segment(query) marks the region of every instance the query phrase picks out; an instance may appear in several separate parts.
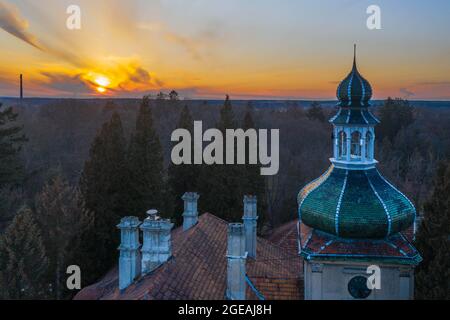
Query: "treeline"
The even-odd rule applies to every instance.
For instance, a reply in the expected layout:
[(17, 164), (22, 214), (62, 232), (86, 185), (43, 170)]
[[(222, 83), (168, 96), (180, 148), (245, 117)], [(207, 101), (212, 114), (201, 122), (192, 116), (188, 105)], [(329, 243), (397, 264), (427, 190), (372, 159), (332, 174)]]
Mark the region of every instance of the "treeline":
[[(157, 208), (161, 215), (181, 224), (183, 207), (180, 198), (185, 191), (200, 192), (199, 212), (210, 212), (228, 221), (239, 221), (242, 215), (242, 199), (244, 194), (258, 195), (260, 233), (267, 234), (275, 227), (297, 217), (296, 195), (306, 183), (319, 176), (327, 168), (332, 150), (331, 126), (326, 120), (337, 110), (323, 109), (318, 102), (306, 109), (288, 101), (283, 109), (255, 109), (251, 102), (236, 105), (227, 97), (221, 107), (209, 105), (207, 101), (180, 101), (175, 91), (169, 94), (143, 98), (138, 105), (132, 100), (120, 100), (87, 102), (80, 100), (55, 101), (40, 107), (25, 105), (0, 110), (0, 156), (4, 159), (0, 164), (0, 298), (36, 298), (65, 299), (74, 295), (65, 286), (67, 265), (81, 266), (83, 286), (90, 284), (106, 273), (117, 261), (118, 232), (116, 226), (122, 216), (134, 215), (144, 218), (148, 209)], [(389, 99), (376, 112), (382, 122), (377, 128), (377, 158), (382, 172), (413, 200), (423, 218), (417, 245), (426, 259), (417, 272), (417, 297), (441, 297), (449, 288), (441, 284), (438, 290), (425, 283), (437, 284), (448, 272), (449, 251), (438, 248), (448, 248), (450, 206), (448, 200), (450, 179), (446, 165), (438, 166), (450, 157), (450, 110), (413, 108), (405, 100)], [(169, 141), (173, 129), (184, 128), (192, 133), (194, 120), (202, 120), (204, 129), (251, 128), (280, 129), (280, 171), (276, 176), (261, 177), (259, 165), (212, 165), (174, 166), (170, 160), (170, 152), (174, 144)], [(431, 276), (432, 269), (440, 272)]]
[[(1, 297), (12, 299), (45, 298), (66, 298), (72, 295), (65, 288), (65, 268), (72, 264), (80, 266), (83, 274), (82, 285), (86, 286), (105, 274), (117, 261), (118, 234), (116, 226), (122, 217), (132, 215), (144, 218), (147, 210), (157, 207), (163, 217), (170, 218), (179, 225), (182, 221), (182, 207), (180, 197), (187, 191), (198, 191), (202, 197), (200, 211), (209, 211), (228, 221), (239, 221), (242, 217), (242, 202), (244, 194), (256, 194), (260, 199), (260, 213), (264, 207), (264, 184), (257, 165), (237, 166), (198, 166), (193, 168), (171, 165), (166, 169), (161, 143), (154, 126), (153, 110), (162, 100), (151, 101), (148, 97), (144, 97), (139, 108), (134, 127), (128, 137), (125, 132), (120, 115), (112, 102), (104, 106), (111, 114), (110, 119), (105, 122), (97, 133), (92, 143), (77, 185), (69, 186), (60, 167), (46, 173), (52, 176), (34, 198), (21, 203), (14, 216), (2, 236), (0, 248), (0, 270)], [(240, 127), (236, 119), (228, 96), (221, 110), (221, 116), (217, 126), (221, 130)], [(193, 134), (193, 119), (187, 106), (179, 114), (178, 128), (185, 128)], [(21, 183), (3, 185), (3, 189), (12, 192), (22, 188), (27, 184), (23, 178)], [(243, 127), (254, 128), (250, 107), (244, 118)], [(17, 137), (11, 137), (11, 143), (22, 141)], [(20, 149), (12, 149), (11, 153), (18, 155)], [(21, 131), (16, 125), (14, 133)], [(3, 212), (14, 211), (6, 207)], [(10, 194), (4, 194), (5, 198), (10, 198)], [(265, 221), (261, 213), (261, 222)]]

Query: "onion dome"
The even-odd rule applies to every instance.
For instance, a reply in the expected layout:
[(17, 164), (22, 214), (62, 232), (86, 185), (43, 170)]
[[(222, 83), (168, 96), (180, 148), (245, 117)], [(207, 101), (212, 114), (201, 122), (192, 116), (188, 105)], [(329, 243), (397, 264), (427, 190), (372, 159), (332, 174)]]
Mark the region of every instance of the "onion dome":
[(346, 78), (340, 83), (337, 89), (337, 97), (339, 101), (338, 105), (340, 108), (338, 114), (329, 121), (336, 125), (351, 124), (360, 125), (369, 125), (378, 124), (379, 120), (367, 109), (370, 105), (369, 101), (372, 97), (372, 88), (370, 84), (358, 71), (356, 61), (356, 44), (354, 50), (353, 68)]
[(347, 77), (340, 83), (337, 89), (337, 97), (340, 102), (340, 106), (345, 107), (347, 106), (355, 108), (362, 107), (369, 107), (369, 101), (372, 96), (372, 89), (370, 84), (367, 80), (362, 77), (357, 68), (356, 61), (356, 45), (355, 47), (354, 58), (353, 63), (353, 67), (351, 71)]
[(384, 178), (380, 174), (377, 169), (361, 170), (353, 170), (336, 168), (333, 164), (321, 177), (309, 184), (300, 191), (298, 198), (300, 220), (308, 226), (342, 238), (363, 239), (383, 239), (406, 229), (413, 224), (416, 212), (412, 202)]

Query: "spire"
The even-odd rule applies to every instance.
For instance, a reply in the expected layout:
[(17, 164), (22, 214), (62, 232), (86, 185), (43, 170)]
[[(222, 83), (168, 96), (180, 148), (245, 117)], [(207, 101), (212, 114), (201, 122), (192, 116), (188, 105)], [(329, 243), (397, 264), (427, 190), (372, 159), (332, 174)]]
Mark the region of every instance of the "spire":
[(357, 69), (356, 64), (356, 44), (354, 44), (354, 56), (353, 65), (353, 69), (355, 70)]

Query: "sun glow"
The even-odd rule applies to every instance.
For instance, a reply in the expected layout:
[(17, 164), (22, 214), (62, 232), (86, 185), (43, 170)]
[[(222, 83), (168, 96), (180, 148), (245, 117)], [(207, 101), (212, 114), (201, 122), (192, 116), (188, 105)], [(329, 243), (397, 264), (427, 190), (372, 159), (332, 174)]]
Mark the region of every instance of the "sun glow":
[(95, 82), (95, 83), (102, 87), (107, 87), (109, 86), (111, 82), (107, 77), (103, 76), (99, 76), (94, 80)]
[(103, 87), (97, 87), (97, 91), (100, 93), (105, 93), (106, 91), (107, 90)]

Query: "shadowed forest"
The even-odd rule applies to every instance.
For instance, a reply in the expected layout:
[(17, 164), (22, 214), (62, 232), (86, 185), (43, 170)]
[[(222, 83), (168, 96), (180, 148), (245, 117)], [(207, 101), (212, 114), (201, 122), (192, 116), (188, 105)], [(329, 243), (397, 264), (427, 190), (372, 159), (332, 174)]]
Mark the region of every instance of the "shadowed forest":
[[(177, 224), (181, 224), (182, 202), (180, 198), (185, 191), (198, 191), (200, 212), (209, 212), (229, 221), (239, 221), (242, 215), (242, 199), (244, 194), (257, 194), (260, 220), (258, 224), (260, 235), (268, 235), (273, 228), (297, 218), (297, 194), (305, 184), (321, 175), (327, 169), (332, 152), (332, 127), (327, 121), (338, 110), (315, 102), (305, 107), (294, 101), (277, 102), (277, 108), (257, 107), (255, 102), (226, 100), (221, 102), (180, 100), (175, 92), (137, 100), (26, 100), (22, 103), (6, 101), (1, 108), (0, 137), (1, 154), (0, 175), (0, 298), (26, 299), (31, 298), (65, 299), (74, 295), (65, 288), (65, 269), (70, 264), (81, 265), (83, 272), (83, 285), (90, 284), (106, 273), (116, 261), (118, 238), (119, 234), (115, 226), (123, 216), (136, 215), (144, 219), (146, 210), (156, 207), (162, 216), (173, 219)], [(435, 108), (412, 106), (405, 100), (389, 99), (372, 110), (381, 122), (376, 129), (376, 158), (381, 172), (414, 202), (425, 229), (418, 236), (418, 250), (424, 253), (424, 266), (417, 273), (418, 286), (440, 279), (419, 279), (432, 268), (448, 268), (448, 261), (438, 267), (432, 265), (431, 261), (444, 258), (426, 238), (436, 239), (449, 232), (449, 201), (450, 169), (445, 164), (450, 156), (450, 107)], [(171, 148), (175, 145), (170, 140), (171, 132), (177, 128), (192, 130), (193, 120), (202, 120), (204, 128), (255, 128), (280, 130), (280, 172), (275, 176), (260, 177), (258, 165), (205, 166), (175, 166), (170, 163)], [(448, 286), (436, 291), (431, 284), (416, 294), (418, 298), (428, 296), (432, 290), (436, 296), (448, 294)]]

